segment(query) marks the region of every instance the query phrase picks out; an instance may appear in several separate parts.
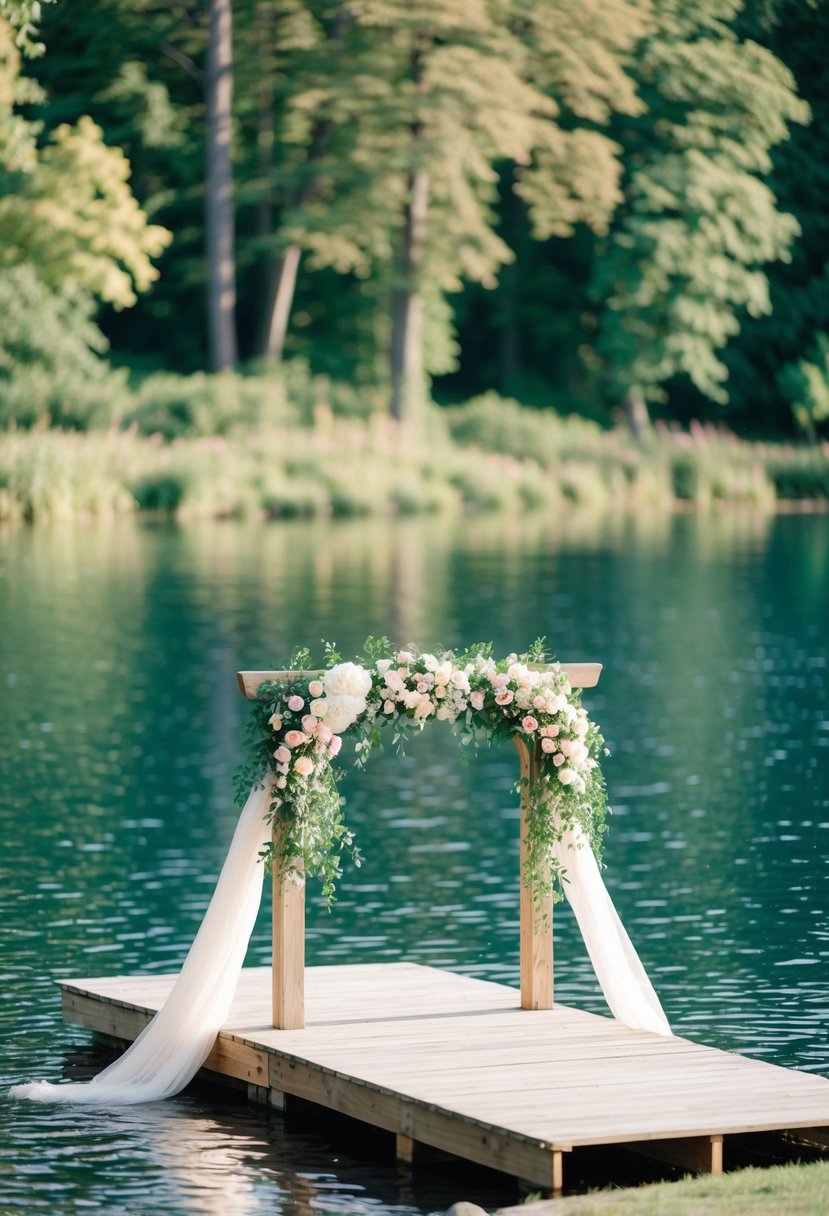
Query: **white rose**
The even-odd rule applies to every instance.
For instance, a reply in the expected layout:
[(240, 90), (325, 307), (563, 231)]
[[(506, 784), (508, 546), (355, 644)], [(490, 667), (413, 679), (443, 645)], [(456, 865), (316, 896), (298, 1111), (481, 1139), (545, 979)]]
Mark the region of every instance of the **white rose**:
[(450, 681), (452, 677), (452, 664), (448, 661), (444, 661), (435, 669), (434, 676), (435, 683), (439, 685), (447, 685)]
[(463, 692), (468, 692), (470, 687), (467, 672), (462, 670), (457, 670), (453, 673), (451, 682), (455, 688)]
[(366, 709), (366, 699), (372, 688), (372, 679), (369, 672), (357, 664), (346, 662), (337, 665), (326, 672), (323, 681), (327, 704), (325, 717), (326, 724), (337, 736), (351, 726)]
[(381, 659), (376, 662), (376, 670), (382, 675), (386, 674), (391, 666), (392, 661), (388, 659)]
[(576, 778), (576, 773), (568, 767), (561, 767), (558, 771), (558, 778), (562, 785), (568, 785), (572, 784)]
[(323, 682), (325, 693), (327, 698), (342, 696), (366, 698), (371, 690), (372, 680), (370, 673), (364, 668), (351, 662), (344, 662), (330, 669), (325, 673)]
[(439, 665), (437, 658), (433, 654), (427, 653), (421, 656), (422, 661), (427, 670), (431, 672), (435, 672)]
[(318, 718), (324, 717), (328, 707), (328, 702), (324, 699), (320, 698), (312, 701), (310, 705), (310, 712)]

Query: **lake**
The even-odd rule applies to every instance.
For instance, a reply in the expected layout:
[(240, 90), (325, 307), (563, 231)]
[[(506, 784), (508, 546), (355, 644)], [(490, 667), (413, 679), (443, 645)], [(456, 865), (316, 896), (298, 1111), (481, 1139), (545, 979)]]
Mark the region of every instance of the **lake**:
[[(613, 811), (605, 847), (607, 885), (678, 1034), (829, 1077), (829, 516), (722, 514), (696, 516), (429, 519), (174, 527), (125, 523), (107, 528), (8, 532), (0, 538), (0, 718), (1, 923), (0, 1210), (6, 1212), (287, 1213), (426, 1213), (466, 1197), (489, 1207), (516, 1199), (512, 1186), (494, 1176), (411, 1171), (383, 1156), (373, 1143), (351, 1143), (199, 1088), (165, 1103), (110, 1112), (7, 1102), (6, 1088), (19, 1080), (89, 1074), (101, 1065), (85, 1032), (62, 1025), (55, 977), (177, 971), (200, 922), (235, 824), (231, 776), (241, 757), (246, 706), (235, 686), (236, 669), (279, 667), (298, 643), (320, 655), (324, 637), (350, 658), (372, 633), (434, 649), (492, 639), (497, 655), (526, 648), (541, 634), (561, 660), (604, 662), (601, 684), (584, 696), (612, 751), (605, 768)], [(512, 747), (488, 749), (463, 767), (452, 734), (435, 726), (400, 759), (386, 752), (343, 786), (365, 865), (345, 873), (333, 913), (309, 900), (307, 962), (411, 960), (517, 985), (518, 965), (516, 763)], [(606, 1009), (569, 912), (556, 909), (556, 999), (604, 1014)], [(266, 897), (248, 955), (250, 965), (269, 962), (269, 905)]]

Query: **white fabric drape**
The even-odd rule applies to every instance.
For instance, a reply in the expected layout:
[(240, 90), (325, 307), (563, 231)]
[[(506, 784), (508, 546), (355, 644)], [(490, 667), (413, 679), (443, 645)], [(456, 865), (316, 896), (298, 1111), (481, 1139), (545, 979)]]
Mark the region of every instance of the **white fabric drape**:
[[(181, 971), (163, 1007), (122, 1056), (87, 1083), (34, 1082), (13, 1087), (9, 1097), (44, 1101), (123, 1105), (164, 1099), (182, 1090), (202, 1066), (228, 1016), (261, 899), (262, 873), (259, 854), (270, 833), (264, 819), (270, 800), (270, 778), (263, 788), (253, 788), (242, 812), (213, 897)], [(670, 1027), (644, 969), (615, 910), (586, 837), (580, 831), (567, 833), (556, 851), (566, 875), (565, 889), (604, 995), (614, 1016), (626, 1026), (670, 1036)]]
[(9, 1096), (48, 1102), (69, 1102), (120, 1105), (154, 1101), (171, 1096), (185, 1087), (205, 1061), (228, 1015), (261, 900), (264, 873), (258, 855), (271, 834), (265, 820), (272, 788), (268, 779), (264, 787), (252, 789), (238, 822), (229, 851), (206, 914), (174, 986), (161, 1009), (126, 1052), (89, 1082), (53, 1084), (39, 1081), (14, 1087)]
[(672, 1033), (660, 1003), (607, 891), (594, 855), (583, 832), (577, 828), (565, 833), (562, 841), (556, 847), (556, 858), (566, 872), (564, 890), (575, 916), (592, 964), (608, 1005), (615, 1018), (628, 1027), (668, 1036)]

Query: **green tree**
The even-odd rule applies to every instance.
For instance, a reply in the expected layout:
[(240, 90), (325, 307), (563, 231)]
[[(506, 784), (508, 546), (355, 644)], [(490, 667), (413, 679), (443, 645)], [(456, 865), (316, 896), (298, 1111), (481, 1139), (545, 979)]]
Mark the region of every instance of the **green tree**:
[(295, 250), (309, 249), (312, 263), (362, 275), (370, 268), (376, 297), (388, 307), (392, 415), (414, 417), (426, 392), (426, 376), (452, 366), (451, 312), (446, 298), (471, 281), (495, 287), (499, 270), (514, 256), (496, 230), (500, 168), (505, 167), (525, 199), (539, 234), (570, 232), (579, 219), (601, 227), (617, 199), (617, 147), (595, 128), (615, 109), (634, 111), (638, 106), (623, 64), (628, 49), (643, 27), (642, 11), (626, 0), (607, 4), (546, 0), (540, 3), (432, 0), (413, 9), (401, 0), (353, 0), (346, 20), (332, 7), (328, 26), (337, 33), (317, 42), (308, 87), (295, 93), (289, 108), (296, 115), (304, 112), (305, 190), (282, 218)]
[[(21, 61), (12, 26), (0, 18), (0, 293), (6, 306), (7, 320), (0, 349), (0, 395), (4, 419), (28, 423), (43, 415), (80, 425), (101, 416), (103, 402), (110, 393), (113, 409), (122, 387), (99, 357), (108, 344), (92, 321), (95, 300), (120, 308), (130, 307), (158, 276), (151, 259), (162, 251), (171, 237), (165, 229), (148, 223), (129, 187), (129, 166), (122, 152), (104, 144), (101, 130), (87, 117), (57, 127), (40, 143), (41, 127), (20, 113), (21, 105), (36, 106), (43, 96), (37, 84), (21, 75)], [(67, 409), (60, 409), (61, 375)]]
[(653, 29), (642, 46), (637, 72), (647, 113), (617, 129), (628, 169), (624, 201), (610, 238), (595, 261), (594, 289), (603, 306), (599, 345), (616, 397), (624, 401), (631, 425), (640, 435), (648, 425), (648, 403), (663, 399), (663, 384), (676, 375), (686, 375), (701, 393), (715, 401), (726, 402), (727, 368), (720, 354), (739, 329), (743, 315), (758, 317), (771, 311), (765, 265), (787, 257), (799, 227), (794, 215), (780, 211), (766, 178), (771, 168), (770, 149), (787, 138), (790, 124), (808, 121), (808, 106), (797, 97), (791, 72), (763, 46), (737, 37), (731, 25), (741, 8), (739, 0), (702, 0), (691, 6), (655, 0)]
[[(750, 324), (725, 353), (730, 372), (729, 388), (736, 417), (766, 431), (785, 429), (791, 424), (786, 409), (804, 400), (799, 393), (792, 394), (792, 373), (801, 362), (812, 365), (812, 378), (822, 365), (821, 335), (829, 334), (829, 208), (825, 205), (829, 187), (829, 75), (826, 70), (826, 48), (829, 43), (829, 3), (825, 0), (748, 0), (740, 24), (741, 31), (764, 45), (793, 72), (799, 92), (812, 110), (812, 122), (794, 128), (789, 139), (774, 149), (770, 183), (781, 207), (795, 215), (802, 232), (792, 249), (791, 260), (768, 267), (772, 314)], [(781, 394), (780, 372), (790, 368), (786, 376), (787, 391)], [(799, 409), (795, 420), (800, 427), (806, 416)]]

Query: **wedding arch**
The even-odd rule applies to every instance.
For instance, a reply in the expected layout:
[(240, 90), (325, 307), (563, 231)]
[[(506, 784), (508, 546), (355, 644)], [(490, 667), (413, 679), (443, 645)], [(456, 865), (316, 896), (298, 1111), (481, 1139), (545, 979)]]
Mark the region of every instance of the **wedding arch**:
[(345, 661), (328, 645), (326, 668), (312, 671), (308, 651), (297, 651), (286, 670), (237, 673), (241, 691), (253, 703), (249, 726), (250, 760), (237, 774), (237, 797), (244, 806), (214, 894), (180, 973), (161, 1009), (124, 1054), (89, 1083), (31, 1083), (13, 1088), (9, 1096), (45, 1101), (132, 1103), (166, 1098), (182, 1089), (203, 1064), (229, 1014), (261, 899), (263, 860), (273, 873), (273, 1025), (280, 1030), (304, 1028), (305, 883), (311, 875), (321, 879), (323, 898), (332, 903), (344, 853), (359, 862), (338, 789), (337, 759), (345, 735), (352, 737), (357, 764), (363, 764), (386, 732), (397, 747), (432, 721), (446, 721), (466, 747), (505, 738), (514, 742), (520, 760), (520, 1007), (537, 1010), (553, 1007), (552, 905), (564, 892), (572, 907), (598, 979), (613, 1015), (627, 1026), (664, 1035), (672, 1034), (658, 999), (605, 888), (597, 861), (607, 800), (600, 762), (605, 740), (581, 704), (580, 689), (596, 685), (602, 666), (545, 661), (542, 639), (527, 654), (495, 659), (489, 646), (480, 644), (460, 653), (398, 649), (385, 639), (370, 639), (357, 661)]

